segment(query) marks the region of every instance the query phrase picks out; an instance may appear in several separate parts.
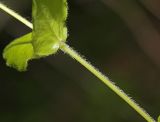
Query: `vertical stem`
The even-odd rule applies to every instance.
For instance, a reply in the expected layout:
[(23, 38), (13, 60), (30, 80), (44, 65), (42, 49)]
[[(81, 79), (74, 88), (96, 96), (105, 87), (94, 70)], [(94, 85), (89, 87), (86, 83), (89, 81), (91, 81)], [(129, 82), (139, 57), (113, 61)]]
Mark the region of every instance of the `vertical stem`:
[(103, 74), (97, 69), (89, 63), (81, 56), (74, 50), (66, 44), (64, 43), (62, 43), (61, 50), (66, 53), (70, 56), (74, 58), (76, 60), (87, 69), (98, 78), (107, 86), (113, 91), (127, 103), (136, 111), (146, 120), (149, 122), (155, 122), (155, 120), (142, 108), (135, 102), (125, 93), (117, 86), (112, 82)]

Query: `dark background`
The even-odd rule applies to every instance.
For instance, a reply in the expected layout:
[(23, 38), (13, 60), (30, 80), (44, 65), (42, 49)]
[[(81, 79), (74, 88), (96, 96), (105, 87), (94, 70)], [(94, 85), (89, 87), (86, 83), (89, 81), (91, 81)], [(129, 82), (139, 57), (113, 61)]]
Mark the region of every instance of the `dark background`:
[[(142, 0), (138, 1), (122, 0), (69, 0), (69, 17), (67, 21), (69, 32), (68, 44), (82, 54), (97, 67), (126, 92), (130, 96), (138, 102), (143, 107), (156, 119), (160, 113), (160, 30), (160, 3), (156, 0)], [(31, 61), (27, 71), (22, 73), (6, 66), (2, 56), (3, 50), (6, 45), (14, 39), (23, 35), (31, 31), (30, 29), (2, 11), (0, 11), (0, 49), (1, 53), (0, 60), (0, 122), (145, 122), (145, 120), (141, 117), (121, 99), (87, 70), (74, 60), (60, 51), (55, 55), (41, 59)], [(3, 2), (29, 20), (31, 20), (31, 0), (3, 0)]]

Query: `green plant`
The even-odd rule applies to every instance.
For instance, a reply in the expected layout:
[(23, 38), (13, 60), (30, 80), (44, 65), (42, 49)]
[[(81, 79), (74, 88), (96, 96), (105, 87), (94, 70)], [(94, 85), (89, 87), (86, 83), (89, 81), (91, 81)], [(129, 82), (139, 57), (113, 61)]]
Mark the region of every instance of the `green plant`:
[[(67, 38), (67, 29), (65, 25), (65, 21), (67, 17), (67, 1), (65, 0), (33, 0), (33, 7), (32, 11), (33, 25), (25, 19), (12, 10), (5, 6), (4, 4), (0, 3), (0, 8), (17, 19), (22, 22), (33, 30), (31, 33), (24, 35), (24, 36), (17, 39), (10, 43), (4, 50), (3, 56), (6, 60), (8, 66), (13, 67), (20, 71), (25, 71), (27, 67), (27, 64), (29, 60), (35, 59), (47, 56), (56, 53), (58, 49), (62, 49), (61, 50), (75, 59), (81, 64), (85, 67), (104, 83), (106, 85), (125, 101), (145, 119), (149, 122), (155, 122), (155, 121), (144, 109), (139, 106), (118, 87), (97, 69), (89, 63), (83, 58), (78, 53), (65, 43)], [(50, 5), (55, 5), (54, 7)]]

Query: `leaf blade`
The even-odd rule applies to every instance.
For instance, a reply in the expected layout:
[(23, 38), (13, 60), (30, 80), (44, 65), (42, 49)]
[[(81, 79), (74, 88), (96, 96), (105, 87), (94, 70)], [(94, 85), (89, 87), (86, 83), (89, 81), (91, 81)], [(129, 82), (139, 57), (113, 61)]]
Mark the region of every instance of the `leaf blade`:
[(47, 56), (56, 53), (59, 48), (62, 41), (65, 42), (67, 38), (67, 29), (65, 25), (65, 22), (67, 18), (67, 11), (68, 9), (67, 4), (67, 0), (33, 0), (32, 14), (33, 24), (33, 29), (32, 33), (26, 35), (17, 39), (12, 42), (5, 48), (3, 53), (3, 57), (6, 61), (6, 64), (11, 67), (15, 68), (20, 71), (25, 71), (28, 65), (28, 61), (34, 58), (39, 58)]
[(15, 68), (19, 71), (25, 71), (27, 69), (28, 63), (26, 63), (34, 57), (34, 52), (33, 47), (31, 42), (32, 38), (32, 33), (30, 33), (28, 34), (17, 39), (16, 39), (12, 42), (4, 49), (3, 53), (3, 57), (6, 61), (7, 66)]
[(66, 0), (33, 0), (33, 7), (32, 11), (33, 23), (34, 28), (33, 31), (33, 43), (35, 51), (35, 54), (41, 57), (41, 56), (45, 56), (56, 53), (59, 48), (60, 42), (62, 41), (66, 41), (67, 37), (67, 29), (65, 25), (65, 22), (67, 18), (67, 11), (68, 9)]

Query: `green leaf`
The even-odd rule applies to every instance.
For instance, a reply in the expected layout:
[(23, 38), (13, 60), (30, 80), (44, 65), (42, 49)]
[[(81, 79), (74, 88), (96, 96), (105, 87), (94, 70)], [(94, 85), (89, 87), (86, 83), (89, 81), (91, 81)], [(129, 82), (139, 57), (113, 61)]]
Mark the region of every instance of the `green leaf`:
[(160, 115), (158, 118), (158, 122), (160, 122)]
[(15, 40), (8, 45), (4, 50), (3, 56), (6, 60), (8, 66), (15, 68), (20, 71), (25, 71), (27, 67), (28, 61), (34, 58), (39, 58), (47, 56), (56, 53), (57, 51), (60, 47), (62, 41), (65, 42), (67, 38), (67, 29), (65, 25), (65, 22), (67, 18), (67, 9), (68, 9), (66, 0), (33, 0), (32, 14), (33, 24), (33, 32)]
[(35, 55), (40, 57), (45, 56), (56, 53), (60, 46), (61, 41), (65, 42), (67, 37), (67, 29), (65, 25), (65, 22), (67, 18), (67, 1), (65, 0), (33, 0), (33, 7), (32, 11), (33, 25), (34, 26), (33, 33), (33, 44), (35, 52)]
[(8, 45), (4, 50), (3, 54), (3, 58), (6, 59), (7, 62), (5, 63), (9, 66), (15, 68), (20, 71), (22, 71), (26, 70), (27, 66), (27, 62), (34, 57), (34, 53), (32, 43), (31, 44), (32, 37), (32, 33), (30, 33), (26, 35), (15, 40)]

